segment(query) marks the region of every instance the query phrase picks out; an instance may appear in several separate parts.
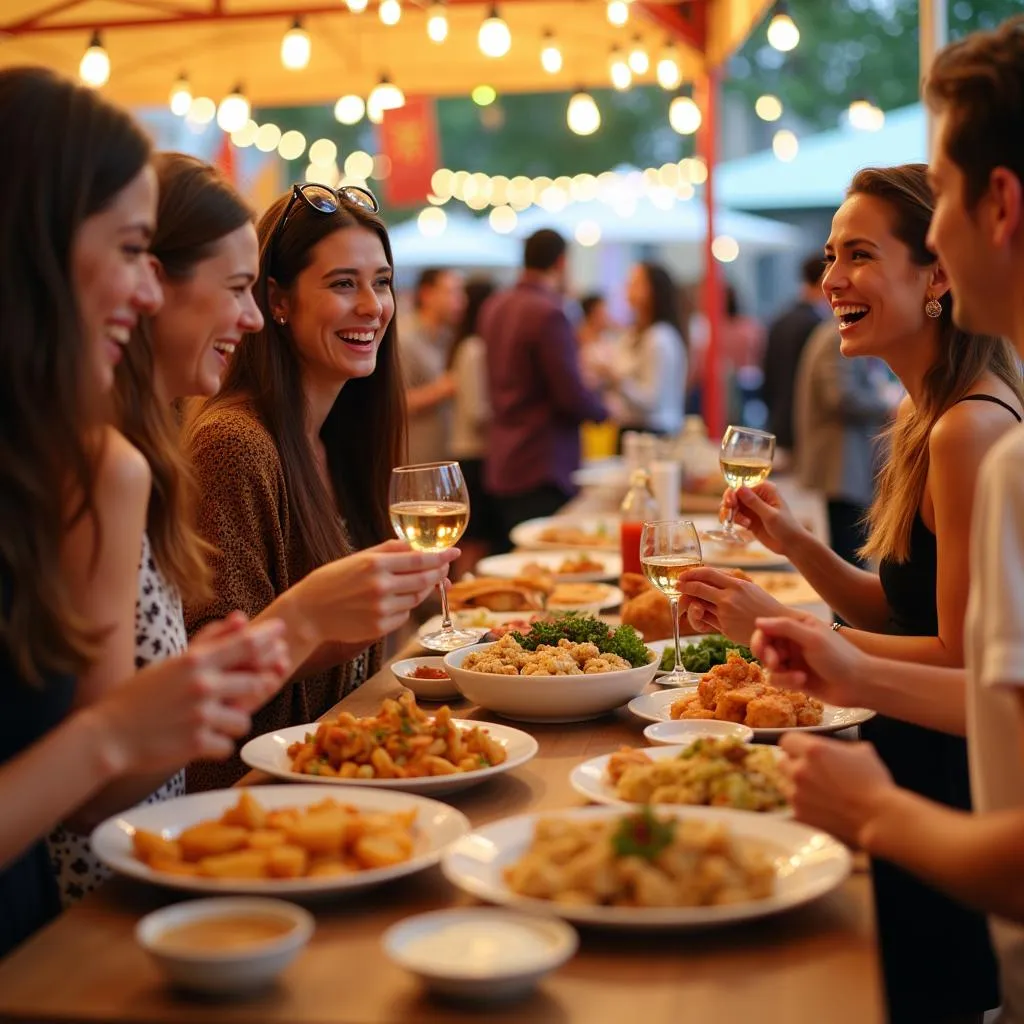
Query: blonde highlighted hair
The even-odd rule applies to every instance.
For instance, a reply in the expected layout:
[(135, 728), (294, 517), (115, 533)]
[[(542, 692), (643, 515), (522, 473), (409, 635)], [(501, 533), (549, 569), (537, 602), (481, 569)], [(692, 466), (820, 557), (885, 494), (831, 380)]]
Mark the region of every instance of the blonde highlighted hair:
[[(953, 324), (951, 294), (941, 296), (938, 357), (925, 375), (920, 403), (882, 434), (879, 441), (888, 448), (887, 459), (877, 478), (875, 499), (866, 516), (870, 534), (860, 553), (865, 557), (905, 562), (909, 559), (911, 531), (924, 494), (929, 467), (929, 437), (937, 421), (949, 408), (967, 395), (983, 372), (990, 371), (1008, 386), (1024, 402), (1019, 365), (1012, 347), (1003, 339), (966, 333)], [(934, 208), (934, 200), (926, 178), (926, 164), (909, 164), (888, 168), (868, 168), (857, 173), (846, 195), (868, 195), (885, 202), (892, 212), (892, 233), (908, 248), (913, 263), (926, 268), (937, 261), (925, 242)]]

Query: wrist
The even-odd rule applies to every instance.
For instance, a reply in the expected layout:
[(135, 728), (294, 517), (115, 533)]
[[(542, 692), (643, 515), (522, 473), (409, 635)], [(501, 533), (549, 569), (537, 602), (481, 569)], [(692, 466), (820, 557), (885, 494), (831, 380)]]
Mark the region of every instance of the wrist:
[(322, 605), (317, 592), (323, 573), (323, 567), (315, 570), (279, 597), (267, 611), (285, 623), (287, 642), (290, 656), (294, 664), (300, 664), (313, 650), (330, 639), (330, 625), (320, 613)]
[(876, 787), (862, 797), (865, 804), (864, 816), (857, 833), (858, 843), (869, 855), (895, 861), (899, 860), (900, 837), (912, 831), (909, 826), (914, 816), (914, 805), (920, 798), (890, 782)]
[(68, 723), (68, 728), (78, 732), (82, 738), (87, 760), (96, 779), (97, 787), (101, 787), (133, 769), (133, 759), (129, 745), (125, 740), (125, 731), (118, 721), (113, 704), (108, 700), (87, 707), (76, 713)]

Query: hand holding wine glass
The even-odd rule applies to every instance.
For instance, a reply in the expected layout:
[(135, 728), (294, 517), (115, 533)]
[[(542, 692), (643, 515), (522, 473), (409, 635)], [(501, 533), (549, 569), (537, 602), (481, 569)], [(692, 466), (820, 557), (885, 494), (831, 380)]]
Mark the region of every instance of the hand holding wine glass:
[(683, 583), (688, 572), (704, 564), (698, 531), (693, 522), (678, 520), (644, 522), (640, 542), (640, 559), (643, 572), (650, 583), (668, 598), (671, 612), (675, 658), (673, 670), (662, 682), (666, 685), (687, 686), (699, 681), (700, 676), (683, 670), (679, 628), (679, 605)]
[[(730, 425), (723, 436), (720, 452), (720, 463), (722, 474), (726, 482), (734, 491), (744, 487), (753, 489), (766, 480), (771, 471), (776, 439), (774, 435), (757, 429)], [(740, 545), (748, 543), (750, 538), (746, 531), (737, 530), (734, 524), (735, 506), (731, 506), (722, 529), (709, 531), (704, 535), (709, 539), (723, 543)]]
[[(456, 461), (399, 467), (392, 470), (389, 493), (389, 511), (392, 524), (398, 537), (404, 540), (415, 550), (425, 552), (439, 552), (453, 547), (461, 537), (469, 521), (469, 497), (461, 469)], [(442, 629), (420, 638), (422, 645), (430, 650), (451, 651), (477, 641), (484, 631), (455, 629), (452, 624), (444, 581), (439, 586), (443, 614)]]

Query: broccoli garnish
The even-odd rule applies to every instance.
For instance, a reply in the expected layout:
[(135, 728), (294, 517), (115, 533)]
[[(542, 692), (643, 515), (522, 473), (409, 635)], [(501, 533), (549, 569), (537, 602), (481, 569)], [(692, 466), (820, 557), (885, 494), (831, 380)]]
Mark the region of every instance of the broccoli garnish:
[(613, 631), (605, 622), (592, 617), (570, 612), (554, 620), (535, 623), (526, 635), (513, 631), (512, 636), (525, 650), (534, 651), (541, 645), (556, 646), (563, 638), (575, 644), (593, 643), (601, 653), (613, 653), (627, 661), (635, 668), (648, 664), (650, 659), (647, 649), (636, 630), (632, 626), (622, 625)]

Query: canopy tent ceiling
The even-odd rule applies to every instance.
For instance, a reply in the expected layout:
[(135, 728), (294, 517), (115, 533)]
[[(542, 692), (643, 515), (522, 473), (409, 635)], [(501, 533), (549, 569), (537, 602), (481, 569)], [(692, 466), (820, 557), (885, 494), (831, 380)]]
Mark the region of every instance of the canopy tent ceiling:
[[(765, 13), (770, 0), (687, 0), (675, 3), (635, 0), (626, 26), (609, 25), (605, 0), (501, 0), (500, 11), (512, 33), (512, 50), (496, 60), (481, 55), (475, 38), (489, 6), (472, 0), (448, 0), (449, 34), (443, 45), (430, 42), (425, 31), (428, 0), (406, 0), (399, 24), (385, 27), (376, 14), (377, 0), (362, 14), (352, 15), (341, 0), (2, 0), (0, 7), (0, 66), (40, 63), (74, 76), (93, 29), (101, 30), (113, 71), (103, 92), (128, 105), (165, 104), (173, 81), (186, 71), (194, 93), (218, 99), (242, 83), (251, 102), (258, 105), (293, 105), (331, 102), (344, 92), (366, 95), (385, 73), (409, 95), (465, 95), (482, 82), (507, 93), (608, 86), (608, 56), (613, 45), (628, 47), (638, 33), (654, 59), (649, 73), (638, 81), (654, 81), (654, 63), (669, 34), (676, 39), (684, 75), (688, 80), (725, 59)], [(280, 60), (281, 38), (299, 15), (312, 40), (312, 59), (303, 71), (286, 71)], [(561, 73), (544, 73), (539, 58), (544, 31), (554, 30), (565, 60)]]

